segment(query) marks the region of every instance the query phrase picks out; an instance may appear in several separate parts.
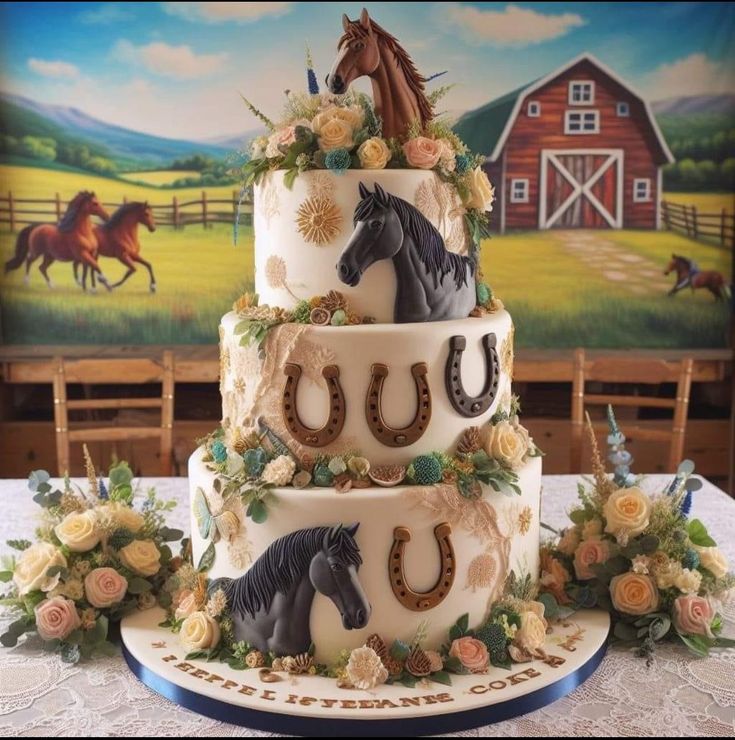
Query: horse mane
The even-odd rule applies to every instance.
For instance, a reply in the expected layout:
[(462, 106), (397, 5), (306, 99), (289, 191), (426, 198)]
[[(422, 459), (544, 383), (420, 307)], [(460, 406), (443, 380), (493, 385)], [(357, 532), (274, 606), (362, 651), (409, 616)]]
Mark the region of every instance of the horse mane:
[(102, 229), (107, 230), (113, 229), (120, 224), (120, 223), (131, 211), (145, 206), (145, 204), (141, 202), (130, 202), (122, 205), (114, 212), (108, 221), (102, 224)]
[(335, 528), (324, 526), (299, 530), (280, 538), (271, 544), (244, 575), (221, 586), (225, 592), (230, 610), (243, 616), (247, 613), (253, 618), (259, 610), (268, 610), (277, 592), (286, 593), (306, 572), (314, 556), (323, 548), (325, 537), (331, 533), (328, 549), (329, 553), (357, 567), (363, 562), (353, 537), (343, 527)]
[[(476, 264), (474, 260), (448, 250), (440, 233), (420, 211), (408, 202), (386, 192), (388, 203), (396, 212), (406, 233), (410, 235), (417, 249), (419, 257), (433, 277), (436, 288), (446, 274), (453, 273), (456, 290), (467, 283), (467, 275), (466, 266), (470, 266), (470, 274), (474, 275)], [(368, 218), (379, 201), (377, 193), (370, 193), (357, 205), (353, 218), (353, 225)]]
[[(405, 76), (409, 88), (416, 97), (421, 119), (422, 127), (433, 118), (433, 108), (425, 93), (425, 87), (426, 79), (418, 71), (412, 59), (396, 38), (372, 19), (370, 19), (370, 25), (373, 31), (388, 50), (394, 54), (398, 66)], [(349, 29), (343, 34), (338, 43), (338, 49), (347, 41), (367, 38), (368, 32), (359, 21), (350, 21)]]
[(68, 232), (72, 231), (81, 205), (93, 196), (92, 191), (80, 191), (70, 202), (67, 207), (66, 211), (57, 226), (58, 230), (62, 232)]
[(691, 270), (692, 265), (692, 261), (688, 258), (681, 255), (678, 255), (674, 254), (673, 256), (676, 262), (682, 262), (686, 264), (687, 268)]

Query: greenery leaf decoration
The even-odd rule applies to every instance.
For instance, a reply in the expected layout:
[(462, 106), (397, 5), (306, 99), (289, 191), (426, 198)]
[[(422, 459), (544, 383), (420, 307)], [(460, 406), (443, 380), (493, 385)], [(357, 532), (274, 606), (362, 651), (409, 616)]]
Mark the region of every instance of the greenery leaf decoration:
[(202, 555), (197, 566), (197, 570), (200, 572), (205, 572), (209, 570), (214, 563), (216, 555), (215, 545), (212, 541), (210, 543)]
[(693, 519), (688, 523), (687, 532), (689, 538), (694, 545), (702, 547), (711, 547), (716, 546), (716, 542), (710, 537), (704, 524), (698, 519)]
[(34, 470), (29, 474), (28, 483), (29, 489), (34, 492), (38, 491), (40, 484), (47, 483), (50, 478), (50, 474), (44, 470)]

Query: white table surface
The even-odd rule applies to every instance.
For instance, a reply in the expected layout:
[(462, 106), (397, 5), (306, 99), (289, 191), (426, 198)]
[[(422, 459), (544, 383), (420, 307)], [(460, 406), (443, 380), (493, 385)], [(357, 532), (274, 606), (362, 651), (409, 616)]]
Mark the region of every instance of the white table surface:
[[(735, 650), (719, 652), (704, 660), (691, 657), (682, 647), (666, 646), (658, 650), (652, 667), (622, 649), (610, 649), (596, 673), (570, 695), (538, 711), (505, 722), (464, 732), (460, 736), (615, 736), (642, 737), (706, 735), (735, 737)], [(258, 732), (205, 718), (177, 706), (148, 689), (130, 673), (121, 657), (105, 658), (70, 667), (40, 649), (37, 643), (29, 642), (12, 649), (0, 648), (0, 736), (118, 735), (155, 736), (265, 736)], [(692, 516), (703, 520), (731, 563), (735, 563), (735, 501), (708, 482), (694, 496)], [(24, 481), (0, 479), (0, 552), (8, 551), (3, 542), (9, 538), (32, 538), (37, 509)], [(541, 520), (558, 528), (566, 525), (565, 513), (575, 501), (577, 476), (544, 476)], [(188, 531), (188, 487), (186, 478), (150, 479), (138, 481), (140, 492), (154, 485), (164, 499), (174, 498), (180, 503), (170, 516), (169, 524)], [(661, 491), (671, 478), (651, 475), (642, 484), (647, 491)], [(728, 622), (735, 622), (735, 603), (724, 607)], [(8, 621), (0, 615), (0, 628)]]

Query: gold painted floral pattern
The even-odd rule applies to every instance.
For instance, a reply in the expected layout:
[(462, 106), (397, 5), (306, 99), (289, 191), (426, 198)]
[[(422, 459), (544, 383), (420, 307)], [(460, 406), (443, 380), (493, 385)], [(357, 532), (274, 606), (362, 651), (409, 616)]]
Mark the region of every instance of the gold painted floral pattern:
[(266, 259), (265, 271), (266, 281), (270, 289), (285, 289), (296, 301), (298, 299), (291, 290), (287, 282), (287, 266), (285, 261), (282, 257), (275, 255), (271, 255)]
[(462, 254), (467, 252), (467, 236), (464, 219), (465, 210), (455, 189), (448, 183), (443, 182), (435, 176), (429, 180), (425, 180), (418, 186), (414, 198), (414, 203), (418, 210), (434, 224), (444, 239), (446, 247), (451, 251)]
[(517, 526), (517, 530), (521, 535), (525, 535), (529, 531), (532, 520), (533, 514), (532, 510), (530, 506), (525, 506), (518, 515)]
[(322, 197), (313, 197), (306, 200), (301, 204), (297, 212), (296, 221), (297, 229), (305, 241), (319, 246), (323, 246), (331, 242), (340, 231), (342, 226), (342, 214), (333, 200)]
[(514, 326), (511, 322), (511, 327), (509, 332), (506, 336), (501, 345), (500, 354), (501, 365), (504, 372), (507, 373), (512, 381), (513, 376), (514, 354)]
[(309, 198), (323, 198), (331, 200), (335, 193), (336, 188), (333, 176), (325, 172), (316, 171), (311, 173), (306, 177), (307, 193)]
[(266, 178), (261, 193), (261, 199), (259, 204), (259, 208), (266, 222), (266, 224), (269, 228), (272, 219), (280, 214), (280, 202), (277, 189), (274, 183), (274, 176), (272, 175)]

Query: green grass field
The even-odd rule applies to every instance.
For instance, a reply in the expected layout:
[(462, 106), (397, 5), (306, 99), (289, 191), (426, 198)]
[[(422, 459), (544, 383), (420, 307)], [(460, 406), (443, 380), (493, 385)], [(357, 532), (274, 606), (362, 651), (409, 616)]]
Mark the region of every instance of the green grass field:
[(731, 193), (699, 193), (701, 192), (689, 193), (669, 192), (664, 194), (664, 200), (687, 206), (696, 206), (698, 210), (703, 213), (721, 213), (723, 208), (729, 213), (733, 213), (735, 206), (735, 194)]
[(141, 183), (157, 187), (163, 185), (168, 185), (180, 179), (189, 178), (200, 177), (202, 173), (192, 170), (160, 170), (158, 171), (151, 171), (129, 172), (121, 173), (120, 177), (131, 182)]

